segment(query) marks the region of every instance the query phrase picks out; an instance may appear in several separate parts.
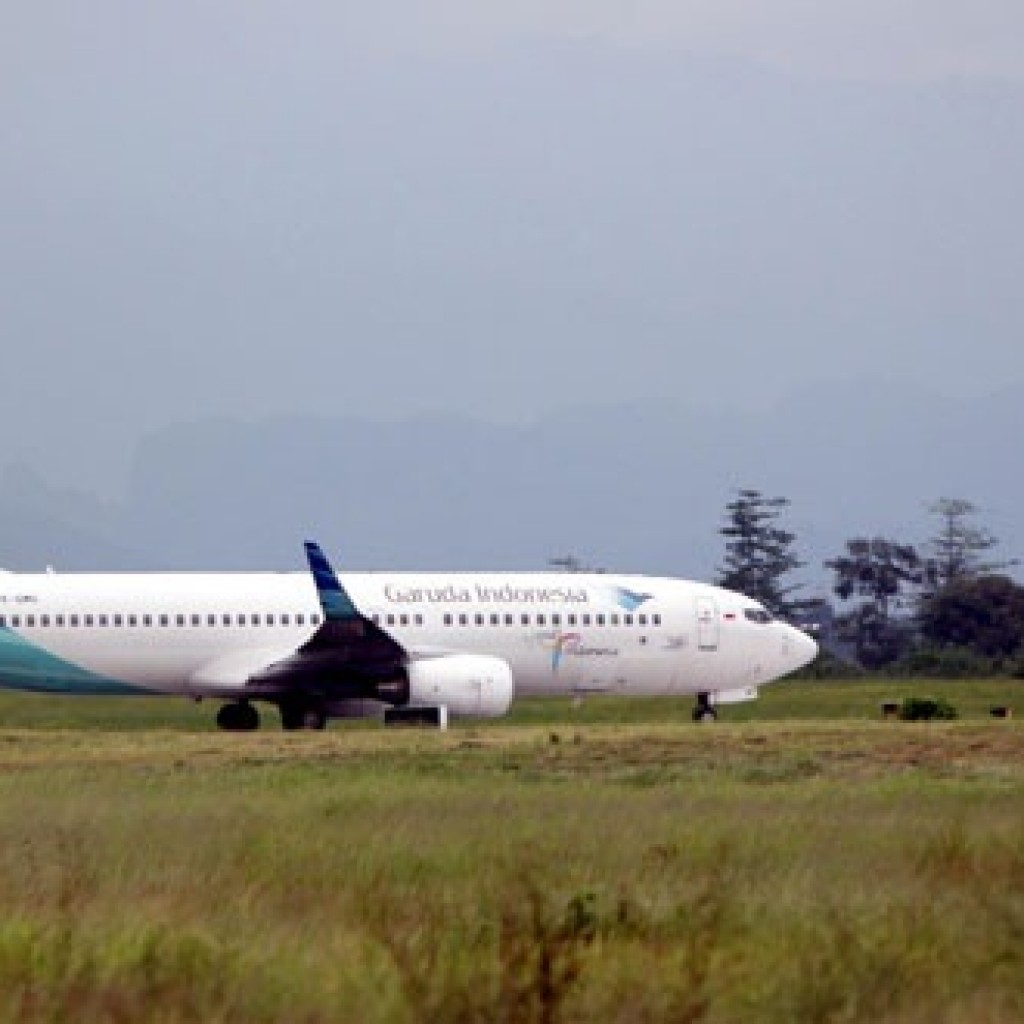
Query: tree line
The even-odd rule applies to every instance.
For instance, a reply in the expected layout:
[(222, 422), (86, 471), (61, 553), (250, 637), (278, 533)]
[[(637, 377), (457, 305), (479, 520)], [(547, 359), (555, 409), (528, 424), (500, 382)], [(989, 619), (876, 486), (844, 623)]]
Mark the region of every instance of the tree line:
[(816, 623), (828, 658), (854, 663), (867, 670), (897, 670), (958, 675), (983, 672), (1008, 672), (1024, 675), (1024, 588), (1005, 573), (1018, 562), (991, 558), (998, 539), (977, 522), (978, 509), (967, 499), (942, 497), (929, 507), (935, 521), (935, 532), (920, 545), (889, 537), (862, 535), (847, 540), (843, 551), (823, 564), (832, 574), (833, 600), (800, 598), (801, 585), (787, 582), (791, 573), (805, 564), (796, 553), (796, 535), (781, 524), (789, 499), (769, 496), (755, 489), (740, 489), (725, 510), (725, 523), (718, 532), (725, 538), (725, 555), (716, 583), (762, 601), (775, 615), (803, 624)]

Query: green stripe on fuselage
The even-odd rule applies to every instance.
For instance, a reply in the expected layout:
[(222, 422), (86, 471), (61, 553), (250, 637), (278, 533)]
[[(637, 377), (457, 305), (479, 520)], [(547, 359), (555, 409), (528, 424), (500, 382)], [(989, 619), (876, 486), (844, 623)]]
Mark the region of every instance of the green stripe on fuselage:
[(61, 659), (9, 629), (0, 627), (0, 687), (39, 692), (103, 695), (143, 694), (151, 691), (95, 674)]

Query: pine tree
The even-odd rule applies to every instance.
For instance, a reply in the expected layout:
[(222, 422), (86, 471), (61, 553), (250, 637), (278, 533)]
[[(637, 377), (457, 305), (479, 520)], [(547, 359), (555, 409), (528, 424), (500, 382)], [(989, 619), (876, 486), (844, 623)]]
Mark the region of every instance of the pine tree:
[(929, 588), (939, 592), (957, 581), (993, 574), (1016, 564), (1016, 560), (992, 562), (983, 561), (982, 556), (999, 542), (988, 529), (976, 527), (970, 520), (978, 510), (969, 500), (942, 497), (929, 510), (941, 520), (940, 532), (931, 539), (929, 546), (933, 554), (929, 562)]
[(768, 498), (756, 489), (739, 489), (737, 498), (726, 505), (726, 524), (718, 531), (726, 540), (726, 556), (719, 570), (718, 584), (760, 601), (777, 616), (788, 618), (796, 616), (809, 603), (788, 598), (800, 585), (785, 585), (784, 576), (803, 565), (793, 550), (795, 535), (777, 525), (776, 521), (790, 502), (782, 497)]

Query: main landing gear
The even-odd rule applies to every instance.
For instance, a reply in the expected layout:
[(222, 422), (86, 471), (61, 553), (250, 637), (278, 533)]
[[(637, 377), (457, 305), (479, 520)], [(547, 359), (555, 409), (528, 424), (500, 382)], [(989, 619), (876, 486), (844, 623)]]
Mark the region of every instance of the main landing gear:
[(260, 724), (260, 717), (258, 711), (247, 701), (240, 701), (223, 705), (217, 713), (216, 720), (218, 727), (227, 731), (253, 731), (258, 729)]
[[(316, 704), (297, 702), (283, 702), (279, 705), (282, 727), (286, 731), (303, 730), (322, 730), (326, 727), (327, 716), (323, 708)], [(218, 727), (226, 731), (241, 732), (258, 730), (260, 723), (260, 715), (256, 708), (247, 701), (237, 701), (223, 705), (217, 713), (216, 720)]]
[(717, 712), (714, 706), (710, 702), (710, 695), (706, 692), (699, 692), (696, 696), (696, 703), (693, 709), (692, 714), (693, 721), (700, 723), (713, 722), (717, 720)]
[[(295, 701), (280, 704), (281, 714), (281, 727), (290, 731), (297, 729), (323, 729), (327, 727), (327, 715), (323, 708)], [(259, 728), (259, 713), (248, 700), (236, 700), (223, 706), (217, 713), (217, 725), (227, 732), (252, 732)]]

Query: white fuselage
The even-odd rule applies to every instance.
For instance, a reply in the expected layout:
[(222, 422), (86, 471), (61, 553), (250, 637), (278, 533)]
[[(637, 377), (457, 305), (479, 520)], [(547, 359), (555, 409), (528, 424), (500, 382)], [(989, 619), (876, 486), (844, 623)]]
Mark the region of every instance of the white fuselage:
[[(340, 577), (357, 608), (401, 644), (412, 659), (453, 653), (488, 654), (508, 663), (517, 695), (598, 692), (643, 695), (708, 693), (726, 700), (797, 669), (815, 657), (816, 644), (798, 629), (771, 619), (757, 602), (721, 588), (676, 579), (579, 573), (350, 573)], [(151, 692), (230, 697), (242, 693), (251, 675), (291, 655), (317, 631), (323, 614), (311, 575), (296, 573), (236, 573), (28, 574), (0, 573), (0, 686), (66, 692), (116, 692), (121, 686)]]

